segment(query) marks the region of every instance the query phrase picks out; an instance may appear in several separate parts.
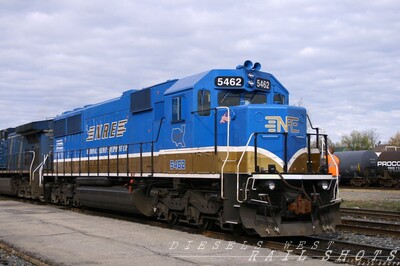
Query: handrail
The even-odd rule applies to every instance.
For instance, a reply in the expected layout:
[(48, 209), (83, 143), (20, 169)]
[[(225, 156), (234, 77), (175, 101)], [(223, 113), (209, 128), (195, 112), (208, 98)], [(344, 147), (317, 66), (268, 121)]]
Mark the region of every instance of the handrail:
[(230, 152), (230, 122), (231, 118), (230, 113), (230, 108), (227, 106), (219, 106), (215, 108), (214, 108), (192, 111), (191, 114), (208, 111), (214, 111), (214, 154), (217, 155), (218, 139), (218, 126), (217, 113), (218, 109), (226, 109), (227, 111), (227, 154), (225, 159), (221, 168), (221, 188), (220, 190), (221, 198), (224, 199), (224, 169), (229, 158)]
[(33, 179), (32, 175), (33, 177), (32, 169), (36, 154), (35, 151), (29, 151), (29, 153), (33, 153), (32, 161), (31, 162), (29, 172), (30, 176), (29, 177), (29, 185), (31, 185)]
[[(221, 198), (224, 199), (225, 199), (224, 194), (224, 169), (227, 162), (229, 158), (230, 152), (230, 121), (231, 119), (230, 114), (230, 110), (228, 106), (218, 106), (220, 107), (216, 107), (216, 109), (226, 109), (227, 111), (227, 152), (226, 157), (222, 165), (221, 170)], [(215, 114), (215, 118), (217, 115), (218, 114)], [(216, 111), (215, 113), (217, 113)]]
[[(110, 156), (114, 156), (117, 161), (115, 165), (117, 168), (115, 173), (119, 176), (125, 172), (128, 176), (130, 172), (129, 159), (129, 152), (134, 149), (131, 148), (136, 146), (139, 150), (140, 165), (139, 164), (141, 177), (145, 171), (144, 169), (143, 162), (144, 145), (149, 145), (146, 153), (150, 153), (150, 169), (149, 173), (151, 177), (154, 173), (154, 163), (155, 165), (154, 155), (155, 141), (148, 141), (144, 142), (140, 142), (128, 144), (115, 145), (105, 146), (75, 150), (59, 151), (51, 155), (56, 164), (55, 169), (47, 169), (47, 173), (54, 170), (57, 177), (60, 173), (64, 175), (73, 171), (72, 163), (76, 158), (78, 161), (79, 167), (79, 175), (84, 174), (82, 171), (82, 166), (85, 166), (84, 172), (88, 176), (92, 174), (99, 176), (102, 168), (100, 162), (100, 156), (107, 156), (107, 165), (106, 170), (109, 174), (111, 170), (110, 163)], [(94, 165), (89, 163), (94, 160)], [(122, 164), (126, 161), (126, 165)], [(67, 163), (71, 163), (71, 165), (67, 165)], [(60, 166), (64, 169), (59, 169)]]
[(308, 112), (306, 115), (311, 128), (312, 130), (313, 128), (316, 132), (316, 137), (317, 141), (316, 146), (319, 150), (319, 134), (320, 136), (319, 132), (320, 128), (318, 127), (313, 127), (311, 120), (308, 114)]
[(34, 174), (39, 168), (39, 187), (40, 187), (44, 186), (42, 185), (43, 177), (43, 167), (46, 162), (46, 161), (49, 156), (49, 154), (45, 154), (47, 155), (44, 155), (44, 159), (35, 169), (32, 173), (33, 177), (32, 180), (34, 180)]
[[(326, 139), (327, 137), (328, 136), (324, 135), (323, 143), (324, 149), (326, 153), (325, 154), (327, 168), (329, 169), (328, 158), (330, 155), (332, 162), (333, 160), (336, 170), (335, 181), (336, 179), (334, 190), (333, 197), (332, 201), (339, 197), (339, 178), (338, 173), (339, 171), (338, 166), (332, 155), (327, 147)], [(328, 189), (330, 189), (330, 188), (332, 184), (332, 180), (329, 185)], [(328, 156), (326, 156), (327, 154)]]
[(237, 200), (239, 203), (243, 203), (243, 201), (239, 199), (239, 188), (240, 176), (239, 171), (240, 165), (243, 159), (244, 155), (246, 152), (248, 147), (251, 140), (254, 135), (254, 131), (249, 137), (244, 150), (238, 162), (236, 171), (237, 179), (237, 191), (236, 196)]
[[(239, 168), (245, 154), (248, 150), (248, 148), (253, 137), (254, 137), (254, 162), (255, 172), (257, 173), (259, 172), (258, 168), (257, 157), (258, 152), (257, 149), (257, 136), (260, 135), (277, 134), (281, 134), (285, 137), (284, 144), (284, 157), (283, 164), (284, 162), (283, 168), (284, 172), (288, 172), (288, 165), (287, 167), (288, 159), (288, 155), (287, 153), (288, 145), (287, 141), (288, 135), (286, 132), (253, 132), (249, 137), (246, 144), (245, 148), (241, 155), (236, 168), (236, 172), (237, 190), (236, 197), (237, 201), (241, 203), (242, 202), (247, 199), (247, 195), (246, 191), (245, 192), (245, 196), (243, 200), (240, 200), (239, 189), (240, 177), (240, 173)], [(310, 149), (311, 151), (310, 143), (308, 143), (308, 154), (309, 152), (308, 160), (309, 170), (310, 168)], [(308, 133), (307, 136), (309, 140), (311, 135), (314, 135), (321, 136), (321, 134), (317, 133), (318, 134)], [(249, 179), (248, 179), (246, 183), (246, 184), (245, 191), (246, 189), (247, 190)], [(327, 135), (322, 135), (326, 139)]]
[[(54, 174), (54, 170), (56, 170), (56, 177), (59, 173), (59, 166), (60, 160), (63, 165), (63, 174), (66, 175), (66, 158), (70, 159), (71, 165), (71, 174), (72, 172), (72, 166), (73, 158), (75, 158), (75, 154), (79, 154), (78, 160), (79, 162), (79, 174), (80, 176), (82, 171), (81, 167), (82, 155), (82, 151), (86, 151), (87, 155), (85, 157), (87, 160), (87, 173), (88, 177), (92, 172), (90, 169), (90, 162), (92, 157), (96, 157), (96, 170), (95, 174), (100, 175), (100, 155), (103, 153), (108, 156), (107, 159), (107, 169), (108, 175), (110, 172), (110, 153), (116, 153), (117, 159), (117, 169), (116, 173), (118, 177), (120, 174), (120, 159), (124, 157), (120, 156), (126, 154), (126, 173), (129, 177), (129, 146), (138, 146), (140, 154), (140, 176), (143, 177), (143, 145), (150, 144), (151, 162), (151, 177), (154, 173), (154, 144), (158, 142), (160, 135), (162, 124), (165, 118), (163, 116), (160, 120), (159, 129), (158, 127), (156, 138), (153, 140), (140, 142), (136, 142), (127, 144), (121, 144), (106, 146), (102, 146), (98, 147), (81, 149), (77, 150), (70, 150), (66, 151), (54, 152), (52, 161), (56, 158), (56, 167), (51, 169)], [(126, 147), (126, 150), (121, 154), (121, 147)], [(110, 147), (116, 147), (116, 151), (110, 151)], [(100, 152), (100, 150), (106, 148), (106, 152)]]
[[(257, 136), (259, 135), (278, 134), (280, 133), (273, 132), (275, 133), (269, 132), (253, 132), (249, 137), (246, 144), (245, 148), (238, 162), (236, 169), (236, 180), (237, 182), (236, 187), (237, 185), (236, 197), (237, 201), (241, 203), (244, 201), (240, 200), (239, 193), (240, 172), (239, 171), (240, 165), (246, 152), (253, 137), (254, 135), (254, 162), (255, 172), (260, 172), (258, 171), (257, 156), (258, 153), (257, 148)], [(283, 167), (287, 172), (287, 135), (286, 131), (279, 134), (284, 134), (285, 139), (284, 146), (284, 163)], [(247, 198), (247, 194), (245, 192), (245, 196), (244, 200), (248, 199)], [(247, 189), (247, 185), (246, 183), (246, 187)]]
[(259, 173), (257, 157), (256, 155), (258, 154), (257, 148), (258, 150), (258, 144), (257, 139), (258, 135), (266, 135), (273, 134), (271, 135), (282, 134), (284, 137), (284, 145), (283, 149), (284, 153), (283, 163), (283, 171), (286, 172), (287, 172), (287, 164), (288, 160), (287, 151), (288, 147), (287, 146), (287, 139), (288, 135), (287, 132), (254, 132), (254, 150), (255, 156), (254, 158), (255, 172)]

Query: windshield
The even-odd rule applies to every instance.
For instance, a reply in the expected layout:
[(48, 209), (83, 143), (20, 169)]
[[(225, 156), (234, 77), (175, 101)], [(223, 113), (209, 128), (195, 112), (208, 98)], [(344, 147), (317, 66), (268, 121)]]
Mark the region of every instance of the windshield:
[(266, 95), (265, 93), (259, 92), (239, 92), (225, 91), (221, 91), (218, 95), (218, 105), (221, 106), (235, 106), (239, 105), (256, 104), (264, 104), (267, 102)]

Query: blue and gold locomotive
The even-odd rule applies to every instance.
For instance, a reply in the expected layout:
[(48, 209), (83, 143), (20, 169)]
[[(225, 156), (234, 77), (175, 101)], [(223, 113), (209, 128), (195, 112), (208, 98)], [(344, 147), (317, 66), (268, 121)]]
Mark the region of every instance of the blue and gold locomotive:
[(66, 112), (52, 120), (35, 122), (15, 128), (1, 131), (0, 162), (0, 192), (39, 199), (67, 205), (71, 204), (136, 213), (157, 217), (172, 223), (186, 222), (205, 228), (216, 226), (229, 230), (240, 228), (263, 237), (316, 234), (333, 230), (340, 220), (339, 216), (338, 179), (320, 168), (320, 150), (311, 146), (311, 138), (319, 137), (319, 133), (306, 133), (309, 121), (306, 111), (303, 107), (289, 106), (289, 93), (273, 75), (260, 71), (261, 64), (248, 61), (234, 69), (213, 70), (177, 80), (172, 80), (140, 90), (128, 90), (118, 98)]

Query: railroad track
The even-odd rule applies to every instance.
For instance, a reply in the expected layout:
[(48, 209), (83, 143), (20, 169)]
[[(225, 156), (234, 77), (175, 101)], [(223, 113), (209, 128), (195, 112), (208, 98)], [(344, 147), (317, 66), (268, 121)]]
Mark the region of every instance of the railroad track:
[(346, 231), (363, 234), (377, 236), (387, 236), (396, 238), (400, 238), (400, 224), (396, 224), (383, 222), (369, 221), (357, 219), (342, 219), (342, 224), (337, 226), (336, 229), (340, 231)]
[[(367, 245), (318, 237), (299, 237), (283, 238), (261, 239), (245, 236), (239, 236), (211, 231), (202, 231), (201, 234), (212, 238), (222, 239), (228, 241), (234, 241), (243, 244), (280, 251), (286, 254), (279, 259), (283, 261), (294, 257), (298, 261), (303, 261), (310, 258), (321, 261), (329, 261), (339, 263), (345, 263), (353, 265), (390, 265), (400, 265), (400, 254), (395, 250)], [(264, 254), (255, 248), (248, 261), (253, 262), (267, 261), (272, 258), (271, 253)]]
[(245, 235), (240, 232), (236, 234), (229, 233), (213, 230), (204, 230), (196, 227), (184, 225), (171, 225), (164, 222), (151, 219), (144, 219), (141, 217), (127, 217), (119, 214), (93, 210), (71, 209), (74, 211), (91, 215), (98, 215), (140, 223), (158, 227), (181, 231), (193, 234), (199, 234), (208, 237), (220, 240), (231, 241), (238, 243), (242, 246), (247, 246), (250, 251), (248, 260), (251, 262), (264, 262), (275, 257), (259, 248), (265, 248), (274, 250), (284, 252), (284, 256), (278, 258), (284, 261), (289, 258), (301, 261), (312, 258), (316, 260), (336, 262), (357, 265), (385, 265), (389, 262), (393, 265), (400, 265), (400, 253), (395, 250), (378, 246), (365, 245), (361, 244), (318, 237), (281, 237), (268, 239)]
[[(377, 246), (371, 246), (325, 238), (315, 237), (305, 237), (275, 238), (269, 239), (250, 236), (246, 235), (229, 233), (218, 231), (203, 230), (196, 227), (183, 225), (171, 225), (164, 222), (151, 219), (144, 219), (140, 216), (132, 216), (128, 217), (123, 214), (90, 209), (80, 209), (61, 206), (50, 205), (50, 206), (68, 211), (72, 211), (90, 215), (100, 216), (140, 223), (158, 227), (187, 232), (193, 234), (198, 234), (219, 240), (232, 241), (239, 244), (249, 246), (249, 262), (263, 262), (276, 257), (272, 253), (274, 252), (259, 248), (266, 248), (282, 252), (285, 254), (278, 259), (284, 261), (288, 259), (302, 261), (309, 259), (313, 259), (323, 261), (330, 261), (358, 265), (385, 265), (389, 262), (393, 265), (400, 265), (400, 252), (390, 249)], [(26, 203), (32, 204), (32, 202), (23, 201)]]
[(391, 220), (400, 221), (400, 212), (390, 211), (373, 210), (367, 209), (347, 208), (342, 208), (341, 207), (340, 212), (342, 216), (346, 215), (354, 217), (359, 217), (371, 219), (378, 219)]
[[(16, 248), (9, 245), (0, 241), (0, 250), (4, 250), (1, 252), (0, 261), (0, 265), (25, 265), (46, 266), (50, 266), (50, 265), (43, 261), (30, 255), (23, 251), (16, 249)], [(11, 261), (6, 260), (7, 255), (6, 257), (5, 252), (8, 256)], [(13, 256), (17, 257), (13, 259), (12, 256)]]
[(400, 213), (396, 212), (365, 209), (345, 208), (341, 208), (342, 224), (337, 226), (337, 230), (346, 232), (350, 232), (369, 235), (376, 236), (387, 236), (395, 238), (400, 238)]

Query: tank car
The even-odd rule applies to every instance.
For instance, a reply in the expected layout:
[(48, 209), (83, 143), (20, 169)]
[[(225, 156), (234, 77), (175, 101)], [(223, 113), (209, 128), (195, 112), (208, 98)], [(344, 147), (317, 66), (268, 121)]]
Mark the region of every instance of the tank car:
[(377, 162), (377, 172), (379, 176), (379, 182), (381, 186), (392, 187), (400, 187), (400, 151), (385, 151), (380, 153)]
[(260, 71), (261, 64), (248, 61), (233, 69), (215, 69), (181, 79), (170, 80), (144, 89), (126, 91), (118, 98), (66, 112), (56, 117), (53, 122), (53, 149), (32, 166), (38, 171), (29, 173), (31, 184), (43, 192), (42, 199), (55, 203), (80, 205), (142, 214), (175, 223), (185, 222), (204, 228), (215, 226), (228, 230), (243, 229), (247, 232), (264, 237), (317, 234), (333, 230), (340, 221), (337, 177), (320, 170), (321, 151), (311, 147), (311, 138), (320, 137), (318, 131), (307, 133), (308, 118), (305, 107), (289, 106), (289, 92), (272, 74)]
[(378, 157), (375, 152), (368, 150), (363, 150), (359, 151), (350, 151), (336, 152), (335, 154), (340, 160), (340, 166), (341, 184), (350, 184), (354, 186), (366, 186), (377, 183), (376, 172), (376, 166)]

